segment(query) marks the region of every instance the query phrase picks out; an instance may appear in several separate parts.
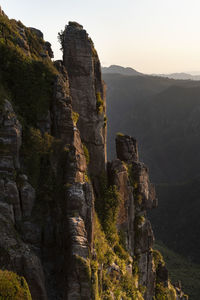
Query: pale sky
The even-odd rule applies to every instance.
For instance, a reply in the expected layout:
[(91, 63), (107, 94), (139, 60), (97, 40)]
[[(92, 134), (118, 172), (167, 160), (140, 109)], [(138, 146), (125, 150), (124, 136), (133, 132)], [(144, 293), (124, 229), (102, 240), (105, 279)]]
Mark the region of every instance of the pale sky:
[(10, 18), (14, 18), (22, 21), (24, 25), (39, 28), (44, 34), (44, 38), (51, 43), (54, 53), (56, 59), (61, 58), (62, 54), (59, 50), (60, 46), (57, 40), (57, 33), (70, 21), (76, 21), (83, 25), (93, 40), (103, 66), (107, 66), (114, 64), (131, 67), (143, 73), (164, 73), (181, 72), (200, 71), (200, 0), (106, 0), (32, 0), (0, 0), (0, 4), (5, 12)]

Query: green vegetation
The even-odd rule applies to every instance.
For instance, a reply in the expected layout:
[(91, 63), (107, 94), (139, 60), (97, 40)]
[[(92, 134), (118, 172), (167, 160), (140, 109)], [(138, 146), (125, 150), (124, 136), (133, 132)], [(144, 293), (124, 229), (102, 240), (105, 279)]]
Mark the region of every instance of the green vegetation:
[(169, 287), (165, 287), (162, 283), (156, 285), (156, 293), (155, 300), (176, 300), (176, 292), (173, 286), (169, 283)]
[[(40, 176), (43, 170), (42, 170), (48, 163), (50, 156), (50, 155), (53, 151), (53, 148), (54, 138), (46, 132), (43, 136), (40, 130), (32, 127), (30, 128), (26, 130), (24, 138), (25, 138), (26, 144), (23, 145), (22, 149), (23, 157), (24, 155), (25, 164), (27, 167), (27, 173), (30, 178), (31, 182), (34, 187), (37, 187), (39, 182)], [(46, 173), (49, 174), (49, 172)]]
[(57, 75), (57, 71), (50, 59), (44, 56), (42, 58), (41, 54), (45, 54), (44, 44), (44, 40), (28, 28), (25, 27), (20, 21), (10, 20), (5, 16), (0, 16), (0, 109), (5, 98), (8, 98), (12, 103), (15, 112), (23, 127), (23, 142), (21, 150), (24, 161), (23, 165), (25, 169), (25, 173), (27, 173), (33, 186), (37, 189), (39, 184), (44, 180), (48, 181), (49, 186), (53, 185), (53, 175), (50, 176), (49, 160), (53, 150), (54, 138), (47, 133), (42, 134), (38, 128), (38, 123), (46, 118), (51, 105), (53, 95), (55, 79)]
[(104, 102), (102, 98), (101, 97), (101, 93), (99, 92), (97, 92), (96, 97), (96, 102), (97, 100), (96, 104), (96, 108), (98, 113), (101, 114), (103, 113), (104, 109)]
[[(92, 264), (97, 270), (97, 266), (102, 266), (102, 286), (99, 286), (100, 282), (98, 280), (97, 271), (95, 271), (93, 285), (95, 289), (94, 294), (97, 297), (94, 299), (112, 299), (112, 295), (114, 295), (116, 299), (123, 299), (142, 300), (143, 298), (144, 288), (138, 288), (138, 268), (136, 259), (133, 260), (125, 248), (125, 237), (123, 231), (118, 232), (117, 227), (117, 218), (121, 201), (116, 186), (109, 185), (107, 181), (106, 175), (102, 175), (100, 179), (100, 185), (101, 195), (95, 204), (99, 219), (95, 216), (95, 224), (94, 245), (96, 257)], [(128, 266), (131, 262), (133, 266), (133, 272), (128, 271)]]
[(135, 219), (135, 224), (137, 229), (138, 226), (142, 226), (145, 222), (146, 219), (145, 218), (143, 215), (137, 215)]
[[(44, 41), (40, 38), (39, 38), (21, 23), (11, 20), (4, 16), (0, 16), (0, 78), (1, 86), (0, 90), (9, 90), (10, 96), (13, 101), (13, 103), (18, 114), (22, 117), (24, 125), (28, 123), (35, 127), (37, 123), (37, 120), (45, 116), (50, 105), (53, 92), (53, 83), (57, 72), (49, 58), (42, 59), (40, 54), (45, 51), (43, 50)], [(19, 33), (19, 26), (23, 31), (25, 36), (26, 36), (29, 49), (29, 56), (24, 48), (19, 46), (18, 44), (22, 39)]]
[(124, 136), (124, 134), (120, 132), (118, 132), (117, 131), (116, 136), (122, 136), (120, 137)]
[[(99, 179), (100, 185), (100, 197), (97, 199), (95, 204), (98, 217), (95, 215), (95, 225), (94, 240), (95, 258), (92, 263), (92, 270), (94, 268), (93, 283), (95, 299), (112, 299), (112, 294), (117, 299), (143, 300), (144, 288), (138, 288), (138, 268), (136, 258), (132, 259), (126, 249), (125, 242), (125, 235), (123, 231), (117, 231), (117, 219), (121, 200), (116, 186), (108, 184), (107, 178), (105, 174), (103, 174)], [(98, 271), (101, 266), (102, 274), (102, 281), (98, 281)], [(128, 271), (128, 267), (131, 263), (133, 267), (133, 272)]]
[(89, 164), (90, 160), (89, 152), (88, 149), (84, 143), (83, 145), (84, 155), (85, 155), (87, 166)]
[(154, 250), (153, 248), (153, 255), (154, 263), (157, 270), (159, 264), (161, 264), (163, 267), (165, 264), (165, 262), (164, 262), (162, 254), (157, 250)]
[(31, 300), (31, 295), (29, 289), (29, 288), (25, 279), (12, 272), (8, 271), (4, 271), (0, 270), (0, 300)]
[(104, 128), (106, 128), (107, 124), (107, 118), (105, 114), (104, 116)]
[(83, 26), (81, 25), (77, 22), (73, 21), (69, 21), (69, 26), (71, 26), (78, 27), (79, 28)]
[(97, 199), (96, 204), (96, 209), (103, 228), (107, 238), (111, 245), (114, 245), (118, 239), (117, 229), (116, 227), (117, 215), (120, 201), (118, 192), (116, 186), (112, 186), (112, 185), (108, 186), (107, 179), (105, 175), (102, 175), (100, 179), (101, 196), (100, 199)]
[[(127, 253), (123, 258), (121, 255), (121, 249), (118, 253), (117, 249), (113, 250), (113, 249), (107, 241), (106, 236), (96, 216), (95, 221), (94, 246), (96, 255), (96, 259), (91, 262), (91, 266), (93, 277), (93, 292), (95, 300), (101, 299), (102, 300), (112, 299), (112, 294), (118, 299), (143, 300), (142, 291), (138, 287), (138, 275), (137, 268), (135, 265), (135, 269), (132, 274), (128, 272), (126, 267), (132, 260), (127, 252), (123, 248), (123, 253)], [(102, 273), (102, 282), (98, 280), (98, 273), (99, 267), (101, 267)]]
[(23, 57), (16, 49), (12, 49), (0, 44), (0, 67), (1, 65), (0, 78), (2, 83), (5, 89), (9, 90), (12, 98), (14, 106), (18, 114), (22, 117), (24, 124), (31, 124), (36, 127), (37, 120), (45, 116), (49, 108), (51, 101), (53, 93), (53, 84), (55, 75), (49, 67), (49, 66), (40, 61), (33, 61), (27, 58)]
[(86, 174), (84, 174), (84, 181), (90, 183), (91, 183), (89, 176)]
[(74, 125), (75, 127), (77, 123), (79, 118), (79, 114), (78, 113), (73, 111), (72, 114), (72, 118)]
[(62, 29), (58, 34), (58, 40), (61, 46), (60, 50), (63, 51), (64, 45), (64, 32)]
[(200, 290), (200, 265), (191, 263), (184, 257), (167, 248), (165, 245), (160, 242), (158, 244), (158, 241), (155, 245), (155, 249), (159, 250), (158, 251), (162, 252), (170, 277), (173, 284), (177, 283), (180, 279), (181, 282), (183, 291), (188, 295), (189, 295), (189, 299), (195, 300), (199, 300)]
[[(85, 259), (82, 257), (78, 255), (76, 255), (76, 262), (78, 265), (80, 269), (81, 267), (81, 272), (84, 273), (84, 276), (88, 282), (89, 281), (91, 280), (91, 272), (90, 261), (89, 259)], [(79, 273), (80, 275), (80, 272)]]

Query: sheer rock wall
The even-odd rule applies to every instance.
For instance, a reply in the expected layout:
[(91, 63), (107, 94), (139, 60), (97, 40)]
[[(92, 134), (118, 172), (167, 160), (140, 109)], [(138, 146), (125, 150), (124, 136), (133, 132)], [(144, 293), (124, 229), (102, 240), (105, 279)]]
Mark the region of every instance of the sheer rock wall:
[(90, 157), (90, 160), (88, 169), (98, 192), (98, 176), (105, 171), (106, 155), (106, 125), (105, 127), (106, 117), (105, 112), (106, 108), (104, 84), (101, 77), (101, 69), (100, 62), (92, 41), (82, 26), (74, 22), (69, 22), (69, 25), (65, 29), (63, 36), (63, 63), (68, 73), (70, 89), (72, 100), (72, 104), (73, 110), (79, 114), (77, 126), (80, 132), (82, 142), (85, 144), (88, 149)]

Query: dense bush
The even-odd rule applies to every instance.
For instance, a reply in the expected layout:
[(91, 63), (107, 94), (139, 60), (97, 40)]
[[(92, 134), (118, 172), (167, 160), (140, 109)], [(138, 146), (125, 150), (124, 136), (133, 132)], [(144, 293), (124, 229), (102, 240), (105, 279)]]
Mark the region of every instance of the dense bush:
[(106, 175), (102, 175), (100, 178), (100, 184), (101, 194), (99, 198), (96, 202), (96, 207), (99, 218), (107, 238), (111, 245), (114, 245), (119, 239), (116, 226), (117, 216), (118, 211), (119, 207), (119, 195), (117, 189), (117, 187), (112, 185), (108, 186)]
[(26, 280), (22, 277), (21, 277), (14, 273), (9, 271), (4, 271), (0, 270), (0, 300), (31, 300), (31, 296)]

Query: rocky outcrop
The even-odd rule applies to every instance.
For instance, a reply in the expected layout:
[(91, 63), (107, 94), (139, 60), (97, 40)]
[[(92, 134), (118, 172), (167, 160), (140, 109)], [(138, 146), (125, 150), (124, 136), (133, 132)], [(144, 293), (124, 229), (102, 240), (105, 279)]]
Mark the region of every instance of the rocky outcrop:
[(131, 137), (126, 135), (118, 134), (116, 138), (116, 150), (118, 159), (114, 161), (110, 164), (110, 177), (112, 181), (118, 188), (121, 200), (121, 208), (119, 209), (118, 222), (118, 228), (123, 231), (126, 237), (126, 242), (127, 248), (132, 255), (135, 255), (138, 263), (139, 273), (139, 284), (146, 287), (145, 299), (152, 299), (155, 294), (155, 279), (156, 275), (153, 260), (152, 250), (154, 238), (150, 223), (146, 218), (146, 210), (155, 207), (157, 202), (152, 184), (150, 183), (147, 169), (143, 164), (139, 162), (137, 142)]
[(117, 225), (119, 232), (121, 229), (124, 233), (126, 246), (129, 251), (131, 255), (134, 255), (134, 231), (135, 209), (133, 192), (133, 188), (130, 183), (129, 176), (127, 170), (127, 166), (121, 160), (117, 159), (108, 164), (108, 175), (110, 179), (111, 184), (116, 185), (118, 189), (120, 196), (121, 201), (119, 209), (119, 212), (117, 220)]
[[(160, 261), (156, 264), (152, 248), (154, 239), (150, 223), (146, 217), (146, 211), (157, 205), (154, 189), (149, 180), (148, 168), (139, 161), (136, 139), (121, 134), (116, 137), (117, 159), (106, 165), (106, 126), (104, 86), (101, 78), (100, 63), (92, 42), (81, 25), (70, 21), (62, 36), (63, 60), (52, 63), (48, 60), (54, 73), (44, 73), (52, 78), (47, 87), (44, 83), (44, 88), (53, 92), (45, 103), (46, 109), (35, 120), (22, 113), (23, 128), (13, 108), (20, 114), (19, 108), (13, 93), (13, 104), (4, 98), (0, 98), (0, 269), (11, 270), (26, 278), (33, 300), (69, 300), (126, 299), (151, 300), (156, 294), (156, 285), (162, 284), (167, 290), (171, 288), (167, 273)], [(43, 41), (43, 35), (39, 30), (32, 28), (27, 29), (21, 23), (16, 24), (23, 42), (18, 43), (33, 60), (30, 44), (24, 45), (28, 34), (39, 46), (37, 64), (42, 70), (46, 58), (52, 57), (50, 44)]]
[(106, 125), (105, 108), (106, 110), (104, 86), (102, 81), (100, 63), (92, 41), (82, 26), (74, 22), (70, 22), (63, 33), (63, 63), (67, 70), (69, 78), (70, 89), (72, 100), (72, 104), (73, 110), (79, 114), (79, 118), (77, 124), (78, 129), (79, 129), (82, 141), (88, 149), (90, 157), (89, 168), (88, 166), (89, 172), (97, 188), (98, 184), (96, 178), (105, 170), (106, 154)]

